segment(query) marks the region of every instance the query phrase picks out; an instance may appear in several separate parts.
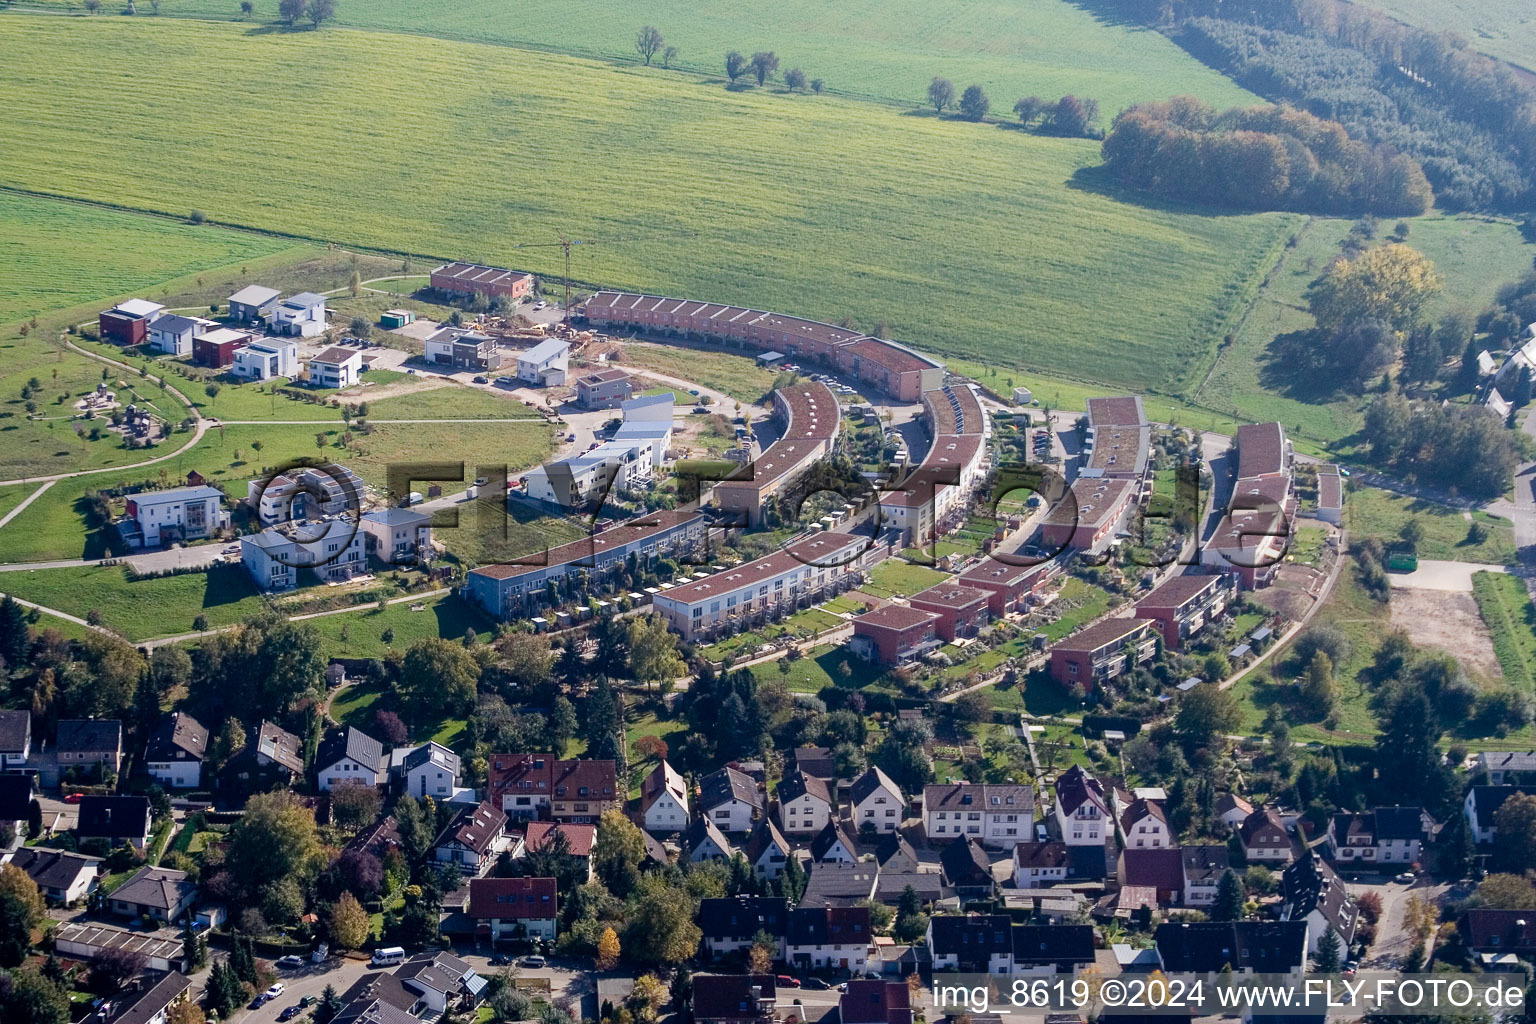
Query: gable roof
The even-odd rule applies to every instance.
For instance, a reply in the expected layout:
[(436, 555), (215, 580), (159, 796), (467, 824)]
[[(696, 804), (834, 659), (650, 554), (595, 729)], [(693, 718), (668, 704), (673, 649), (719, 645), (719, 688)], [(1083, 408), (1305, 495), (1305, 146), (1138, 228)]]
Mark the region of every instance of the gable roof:
[(1166, 815), (1161, 803), (1143, 798), (1138, 798), (1129, 804), (1121, 817), (1121, 828), (1128, 833), (1135, 824), (1147, 818), (1151, 818), (1160, 822), (1166, 827), (1168, 823)]
[(488, 877), (470, 879), (467, 915), (474, 919), (483, 920), (495, 918), (508, 919), (553, 919), (556, 915), (558, 898), (556, 879), (532, 877), (509, 878)]
[(19, 754), (30, 743), (30, 712), (23, 710), (0, 710), (0, 751)]
[(841, 1024), (909, 1024), (914, 1018), (908, 986), (904, 981), (888, 981), (881, 979), (854, 979), (847, 982), (838, 1004)]
[(304, 772), (303, 749), (301, 740), (295, 735), (286, 731), (272, 722), (263, 720), (260, 724), (254, 749), (256, 753), (265, 757), (291, 772), (298, 774)]
[(59, 752), (82, 753), (117, 752), (121, 750), (122, 736), (122, 723), (117, 720), (87, 719), (83, 720), (60, 720), (57, 725), (55, 750)]
[(833, 819), (815, 836), (811, 844), (810, 851), (814, 861), (822, 861), (839, 842), (850, 856), (857, 857), (856, 848), (837, 820)]
[(232, 304), (236, 303), (257, 306), (262, 306), (277, 298), (280, 294), (279, 290), (260, 285), (249, 285), (228, 297), (228, 302)]
[(8, 862), (24, 871), (41, 888), (69, 889), (84, 872), (98, 870), (102, 862), (101, 858), (44, 847), (20, 847)]
[(711, 843), (727, 858), (731, 857), (734, 851), (729, 841), (717, 826), (704, 814), (695, 817), (682, 837), (682, 848), (691, 855), (700, 846), (707, 842)]
[(564, 834), (570, 855), (578, 857), (590, 857), (597, 830), (596, 826), (589, 824), (576, 824), (541, 821), (533, 821), (526, 826), (525, 843), (529, 851), (540, 849), (556, 833)]
[(504, 832), (507, 814), (487, 801), (472, 808), (467, 807), (460, 810), (436, 839), (433, 846), (441, 846), (451, 842), (456, 843), (482, 856), (488, 852), (498, 837)]
[(456, 777), (460, 774), (460, 760), (457, 754), (433, 740), (406, 751), (401, 761), (402, 769), (408, 773), (429, 763), (436, 763)]
[(963, 916), (937, 915), (930, 919), (931, 947), (934, 956), (965, 955), (967, 959), (996, 954), (1012, 954), (1013, 947), (1011, 918), (1003, 914), (986, 915), (972, 914)]
[(1105, 815), (1109, 812), (1102, 783), (1078, 765), (1074, 765), (1058, 777), (1055, 784), (1058, 803), (1063, 814), (1072, 816), (1083, 804), (1093, 804)]
[(693, 980), (693, 1016), (698, 1020), (754, 1018), (767, 1015), (759, 1010), (758, 1000), (776, 1000), (776, 978), (772, 975), (739, 975), (694, 975)]
[(686, 809), (688, 804), (686, 783), (681, 774), (674, 770), (667, 761), (661, 760), (642, 782), (640, 805), (642, 813), (649, 809), (663, 794), (670, 794), (679, 805)]
[(1282, 872), (1281, 888), (1285, 901), (1282, 910), (1282, 918), (1289, 921), (1303, 920), (1316, 911), (1336, 931), (1345, 947), (1352, 943), (1359, 918), (1358, 907), (1348, 893), (1344, 883), (1316, 853), (1298, 858)]
[(880, 839), (876, 848), (876, 859), (882, 871), (916, 870), (920, 863), (915, 850), (907, 839), (899, 831), (885, 834)]
[(1273, 848), (1281, 846), (1290, 847), (1290, 838), (1277, 812), (1272, 808), (1259, 808), (1247, 817), (1239, 828), (1239, 835), (1244, 848)]
[(777, 796), (781, 806), (785, 805), (794, 800), (807, 795), (819, 801), (830, 808), (833, 801), (827, 785), (822, 779), (807, 774), (797, 767), (790, 770), (780, 782), (777, 791)]
[(784, 938), (788, 933), (789, 910), (787, 900), (782, 897), (738, 897), (703, 898), (700, 902), (697, 923), (705, 938), (719, 940), (749, 940), (760, 930), (777, 938)]
[(806, 907), (802, 906), (791, 910), (789, 916), (788, 942), (794, 945), (833, 945), (867, 943), (872, 935), (870, 908), (863, 906), (840, 906)]
[(749, 864), (756, 865), (763, 855), (773, 848), (780, 850), (786, 857), (791, 855), (792, 847), (771, 820), (765, 817), (753, 829), (743, 850), (745, 856)]
[(755, 808), (762, 808), (762, 798), (753, 779), (744, 773), (727, 766), (703, 778), (700, 783), (700, 808), (709, 810), (734, 800), (746, 803)]
[(1128, 848), (1122, 851), (1121, 885), (1126, 886), (1139, 886), (1155, 888), (1161, 893), (1182, 891), (1184, 880), (1181, 851), (1175, 848), (1167, 849)]
[(924, 786), (924, 811), (943, 810), (986, 810), (1031, 813), (1034, 807), (1033, 789), (1028, 785), (1008, 784), (973, 784), (961, 782)]
[(812, 865), (801, 902), (801, 908), (848, 907), (871, 897), (875, 889), (878, 871), (872, 864), (822, 861)]
[(310, 358), (310, 364), (341, 365), (356, 357), (360, 357), (361, 353), (357, 350), (340, 346), (333, 346)]
[(1024, 964), (1034, 965), (1051, 964), (1067, 967), (1091, 964), (1095, 960), (1093, 930), (1092, 925), (1013, 925), (1011, 938), (1015, 965)]
[(896, 795), (899, 800), (904, 798), (900, 789), (889, 776), (876, 766), (869, 766), (853, 783), (850, 790), (852, 802), (858, 804), (874, 793), (878, 789), (885, 789)]
[(1013, 862), (1016, 869), (1035, 869), (1066, 868), (1069, 862), (1068, 846), (1065, 842), (1047, 841), (1045, 842), (1021, 842), (1014, 846), (1013, 853)]
[(188, 878), (185, 872), (166, 868), (144, 866), (110, 894), (112, 900), (169, 911), (173, 909), (187, 897), (196, 893), (197, 887)]
[(151, 821), (151, 804), (146, 796), (101, 796), (87, 795), (82, 798), (79, 807), (77, 833), (81, 838), (132, 839), (142, 840), (149, 830)]
[(945, 846), (940, 855), (940, 861), (945, 879), (951, 886), (972, 885), (994, 885), (994, 880), (989, 859), (970, 836), (960, 841), (952, 842)]
[(329, 733), (321, 747), (316, 759), (318, 766), (331, 767), (345, 759), (351, 759), (371, 772), (378, 773), (386, 768), (388, 762), (381, 742), (350, 726)]
[(1230, 853), (1226, 845), (1194, 845), (1181, 848), (1181, 861), (1185, 883), (1204, 884), (1215, 884), (1230, 866)]
[(1307, 927), (1303, 921), (1277, 922), (1242, 921), (1238, 922), (1170, 922), (1159, 925), (1154, 934), (1156, 948), (1165, 970), (1175, 972), (1218, 973), (1228, 964), (1235, 970), (1251, 970), (1258, 973), (1286, 973), (1300, 968), (1305, 964)]
[(836, 760), (832, 751), (828, 748), (813, 746), (795, 748), (792, 754), (791, 762), (799, 771), (823, 780), (827, 780), (836, 777)]
[(1494, 948), (1503, 951), (1518, 952), (1536, 949), (1536, 914), (1531, 911), (1488, 908), (1471, 908), (1464, 913), (1459, 931), (1469, 948), (1478, 949)]
[(474, 975), (474, 970), (467, 962), (445, 952), (438, 951), (419, 954), (408, 960), (393, 972), (394, 977), (419, 991), (432, 991), (446, 995), (458, 993)]

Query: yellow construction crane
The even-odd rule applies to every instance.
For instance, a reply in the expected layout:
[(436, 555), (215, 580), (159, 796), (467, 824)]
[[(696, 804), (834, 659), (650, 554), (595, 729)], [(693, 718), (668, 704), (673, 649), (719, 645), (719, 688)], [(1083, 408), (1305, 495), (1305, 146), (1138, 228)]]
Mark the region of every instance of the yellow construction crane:
[(571, 250), (573, 246), (599, 244), (618, 244), (674, 237), (692, 237), (696, 232), (686, 231), (623, 238), (571, 239), (564, 232), (556, 231), (559, 242), (529, 243), (521, 243), (513, 245), (513, 249), (558, 247), (563, 250), (564, 268), (564, 286), (563, 319), (568, 323), (570, 316), (571, 300)]

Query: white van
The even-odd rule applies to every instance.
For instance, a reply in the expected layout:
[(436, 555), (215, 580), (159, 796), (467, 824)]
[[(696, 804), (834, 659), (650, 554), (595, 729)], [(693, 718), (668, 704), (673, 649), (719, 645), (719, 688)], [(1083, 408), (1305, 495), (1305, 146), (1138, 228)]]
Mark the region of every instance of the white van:
[(370, 961), (371, 966), (387, 966), (402, 963), (406, 956), (404, 948), (396, 946), (397, 947), (386, 947), (376, 950)]

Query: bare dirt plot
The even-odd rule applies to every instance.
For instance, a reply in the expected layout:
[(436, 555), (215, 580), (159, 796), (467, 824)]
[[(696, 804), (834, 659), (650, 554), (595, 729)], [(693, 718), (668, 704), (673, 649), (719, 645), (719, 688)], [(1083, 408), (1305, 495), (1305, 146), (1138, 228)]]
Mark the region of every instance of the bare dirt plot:
[(1439, 648), (1452, 654), (1474, 676), (1489, 680), (1502, 679), (1502, 671), (1495, 655), (1490, 635), (1471, 594), (1395, 587), (1391, 590), (1390, 615), (1392, 626), (1406, 630), (1415, 645)]

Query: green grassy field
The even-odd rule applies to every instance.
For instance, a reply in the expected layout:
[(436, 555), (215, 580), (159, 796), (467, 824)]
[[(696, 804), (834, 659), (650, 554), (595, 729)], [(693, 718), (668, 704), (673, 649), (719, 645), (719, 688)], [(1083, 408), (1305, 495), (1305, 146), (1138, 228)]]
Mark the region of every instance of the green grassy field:
[[(1468, 521), (1460, 510), (1372, 488), (1358, 488), (1350, 491), (1345, 508), (1345, 522), (1353, 537), (1377, 537), (1389, 545), (1398, 542), (1401, 528), (1411, 519), (1421, 524), (1425, 535), (1416, 550), (1420, 558), (1505, 564), (1515, 561), (1513, 529), (1509, 521), (1477, 511), (1471, 512), (1472, 520)], [(1487, 538), (1479, 543), (1468, 543), (1468, 531), (1475, 521), (1487, 530)]]
[[(921, 103), (931, 76), (946, 75), (961, 89), (974, 81), (984, 86), (999, 114), (1008, 112), (1017, 98), (1031, 93), (1054, 98), (1068, 92), (1100, 99), (1105, 120), (1133, 101), (1191, 92), (1219, 105), (1252, 101), (1252, 95), (1192, 60), (1159, 34), (1097, 19), (1081, 6), (1054, 0), (997, 0), (968, 4), (953, 0), (925, 4), (914, 0), (863, 0), (830, 8), (805, 0), (793, 0), (770, 9), (713, 0), (697, 3), (669, 0), (638, 5), (624, 0), (604, 0), (582, 7), (579, 18), (555, 0), (537, 0), (514, 7), (477, 0), (441, 0), (427, 5), (404, 0), (355, 0), (338, 8), (338, 24), (556, 51), (620, 62), (637, 62), (634, 38), (642, 23), (654, 24), (679, 51), (671, 66), (724, 79), (722, 59), (727, 50), (775, 50), (784, 70), (801, 66), (809, 78), (823, 78), (828, 90), (907, 103)], [(160, 12), (227, 20), (237, 8), (216, 0), (163, 0)], [(42, 5), (83, 11), (81, 0), (40, 0)], [(276, 5), (257, 3), (257, 20), (273, 17)]]
[[(725, 91), (656, 69), (616, 68), (564, 57), (410, 37), (341, 31), (247, 34), (247, 27), (161, 19), (7, 17), (0, 21), (0, 43), (13, 53), (49, 53), (48, 61), (9, 61), (0, 78), (11, 105), (0, 182), (172, 212), (201, 208), (212, 218), (361, 244), (557, 269), (557, 250), (509, 251), (516, 242), (553, 238), (556, 229), (591, 238), (642, 236), (644, 244), (591, 246), (577, 260), (576, 275), (620, 287), (650, 287), (887, 328), (921, 348), (1114, 384), (1158, 388), (1197, 374), (1300, 218), (1282, 214), (1229, 216), (1121, 202), (1096, 172), (1097, 143), (1030, 136), (992, 126), (942, 121), (856, 101)], [(250, 189), (241, 118), (253, 106), (294, 134), (325, 138), (324, 156), (302, 149), (263, 154), (261, 179), (281, 188)], [(98, 142), (107, 126), (131, 122), (140, 127), (106, 151)], [(451, 144), (457, 173), (440, 175), (441, 144)], [(1153, 92), (1189, 91), (1191, 80), (1172, 75)], [(125, 49), (156, 53), (153, 62), (113, 61)], [(961, 272), (933, 280), (934, 254)], [(240, 89), (211, 90), (215, 81), (241, 82)], [(347, 110), (372, 112), (368, 119), (336, 116)]]
[(173, 220), (13, 194), (0, 194), (0, 237), (7, 239), (0, 282), (0, 325), (14, 325), (31, 316), (91, 299), (125, 294), (191, 271), (257, 257), (293, 246), (291, 242), (239, 231), (178, 223)]
[(1529, 69), (1536, 69), (1536, 11), (1524, 0), (1373, 0), (1372, 4), (1409, 24), (1437, 31), (1448, 30), (1466, 39), (1473, 48)]
[(133, 641), (192, 632), (194, 617), (205, 614), (210, 628), (241, 623), (265, 607), (243, 567), (230, 566), (203, 573), (130, 581), (121, 566), (91, 566), (78, 568), (37, 570), (0, 574), (0, 587), (20, 598), (84, 618), (91, 609), (100, 612), (103, 624), (117, 628)]
[[(856, 690), (879, 678), (884, 670), (850, 654), (843, 645), (814, 648), (805, 656), (790, 663), (790, 672), (781, 675), (779, 661), (765, 662), (751, 667), (750, 671), (761, 680), (783, 678), (793, 692), (816, 694), (828, 687), (837, 686)], [(847, 665), (848, 673), (845, 677), (842, 668)]]
[[(461, 639), (469, 628), (481, 634), (492, 632), (495, 626), (483, 613), (454, 596), (446, 595), (421, 601), (392, 604), (382, 611), (374, 607), (354, 612), (316, 617), (305, 621), (319, 632), (323, 639), (323, 653), (328, 658), (384, 658), (391, 650), (402, 651), (418, 640), (430, 638)], [(386, 629), (393, 629), (393, 641), (387, 645), (381, 637)], [(412, 610), (415, 604), (423, 605), (422, 611)]]
[[(1305, 291), (1336, 255), (1353, 222), (1319, 217), (1309, 222), (1261, 292), (1235, 336), (1234, 344), (1224, 352), (1196, 396), (1201, 403), (1228, 411), (1246, 421), (1280, 420), (1293, 432), (1324, 442), (1339, 440), (1359, 428), (1367, 397), (1334, 391), (1331, 383), (1312, 373), (1295, 374), (1270, 356), (1270, 344), (1279, 335), (1310, 329), (1315, 325), (1306, 305)], [(1428, 309), (1432, 318), (1457, 307), (1479, 313), (1493, 298), (1497, 287), (1520, 278), (1529, 268), (1533, 249), (1524, 243), (1515, 224), (1470, 216), (1434, 215), (1412, 219), (1408, 244), (1431, 258), (1444, 281), (1444, 289)]]
[(1508, 575), (1488, 572), (1473, 573), (1474, 595), (1481, 615), (1489, 630), (1496, 655), (1507, 681), (1529, 692), (1536, 684), (1536, 612), (1522, 580)]

